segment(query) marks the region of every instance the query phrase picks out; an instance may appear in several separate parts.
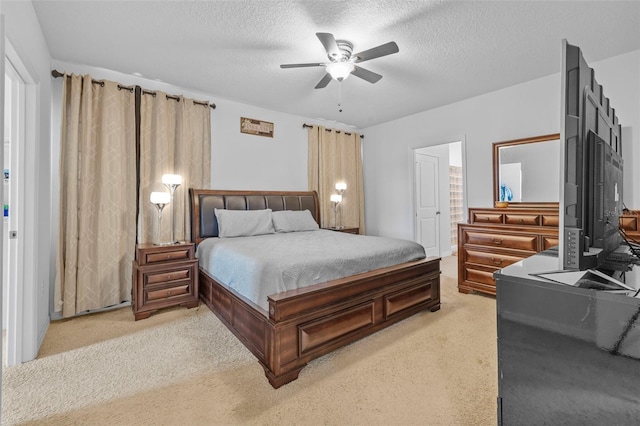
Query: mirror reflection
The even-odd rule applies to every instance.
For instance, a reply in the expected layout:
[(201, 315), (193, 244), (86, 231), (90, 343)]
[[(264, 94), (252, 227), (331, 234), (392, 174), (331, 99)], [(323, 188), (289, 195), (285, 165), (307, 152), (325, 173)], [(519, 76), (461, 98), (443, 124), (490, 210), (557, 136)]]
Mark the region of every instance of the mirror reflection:
[(552, 134), (537, 137), (494, 143), (494, 201), (506, 201), (510, 203), (559, 202), (560, 178), (560, 143), (559, 134)]

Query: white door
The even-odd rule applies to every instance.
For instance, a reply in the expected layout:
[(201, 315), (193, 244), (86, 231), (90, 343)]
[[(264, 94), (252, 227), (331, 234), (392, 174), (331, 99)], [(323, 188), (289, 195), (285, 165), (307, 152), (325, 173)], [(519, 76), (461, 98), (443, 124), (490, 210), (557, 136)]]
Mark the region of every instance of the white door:
[(439, 158), (432, 156), (423, 154), (415, 153), (416, 220), (416, 232), (417, 242), (421, 244), (425, 249), (427, 256), (440, 256), (440, 234), (439, 181), (438, 182), (439, 170)]
[(3, 281), (4, 311), (3, 326), (6, 331), (6, 365), (13, 365), (21, 362), (19, 347), (21, 343), (21, 324), (19, 323), (22, 312), (21, 308), (22, 296), (18, 284), (19, 268), (22, 264), (22, 260), (18, 255), (21, 243), (18, 237), (23, 225), (20, 221), (20, 208), (23, 202), (19, 190), (21, 172), (21, 155), (24, 151), (25, 87), (24, 81), (8, 59), (5, 63), (5, 128), (4, 151), (3, 180), (4, 184), (3, 217), (4, 234), (3, 239)]
[[(36, 183), (36, 159), (37, 99), (38, 91), (36, 83), (10, 43), (4, 38), (5, 57), (2, 63), (5, 75), (11, 82), (11, 89), (4, 91), (5, 99), (10, 98), (10, 118), (4, 122), (4, 127), (9, 129), (5, 135), (9, 137), (8, 145), (2, 153), (10, 152), (10, 159), (4, 159), (3, 164), (8, 170), (8, 179), (3, 182), (4, 204), (8, 204), (6, 222), (4, 216), (3, 231), (3, 246), (8, 247), (2, 257), (6, 259), (7, 297), (5, 307), (7, 311), (6, 356), (6, 365), (12, 365), (34, 359), (37, 355), (39, 341), (38, 336), (37, 319), (38, 295), (44, 300), (48, 299), (43, 282), (39, 292), (36, 292), (35, 237)], [(27, 172), (26, 163), (31, 166)], [(9, 118), (6, 114), (2, 119)]]

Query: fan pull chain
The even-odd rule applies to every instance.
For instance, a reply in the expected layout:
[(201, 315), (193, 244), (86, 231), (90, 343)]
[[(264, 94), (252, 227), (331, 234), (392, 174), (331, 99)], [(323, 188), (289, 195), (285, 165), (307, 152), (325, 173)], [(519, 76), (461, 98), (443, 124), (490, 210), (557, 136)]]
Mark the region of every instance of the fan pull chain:
[(342, 95), (341, 84), (342, 84), (339, 80), (338, 82), (338, 111), (341, 112), (342, 112)]

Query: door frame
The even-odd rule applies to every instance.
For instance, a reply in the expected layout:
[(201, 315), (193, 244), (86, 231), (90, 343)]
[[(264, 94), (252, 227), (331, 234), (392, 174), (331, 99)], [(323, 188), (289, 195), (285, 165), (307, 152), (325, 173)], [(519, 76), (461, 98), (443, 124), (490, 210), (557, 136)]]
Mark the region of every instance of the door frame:
[(417, 204), (418, 202), (416, 194), (416, 179), (415, 160), (417, 151), (426, 148), (432, 148), (444, 145), (460, 142), (461, 146), (462, 171), (463, 201), (463, 223), (468, 220), (467, 197), (466, 146), (466, 137), (464, 134), (457, 137), (453, 137), (446, 140), (437, 142), (430, 144), (423, 144), (410, 146), (408, 155), (409, 159), (410, 168), (412, 176), (411, 182), (412, 188), (411, 192), (412, 208), (411, 213), (413, 217), (412, 223), (413, 229), (414, 241), (418, 241), (417, 234), (418, 228), (416, 223), (417, 219)]

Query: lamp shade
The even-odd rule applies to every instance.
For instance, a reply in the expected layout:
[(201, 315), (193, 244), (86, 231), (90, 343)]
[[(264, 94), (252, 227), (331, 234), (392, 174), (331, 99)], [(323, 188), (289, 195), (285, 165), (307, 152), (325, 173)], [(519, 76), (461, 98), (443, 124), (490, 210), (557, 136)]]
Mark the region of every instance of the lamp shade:
[(342, 196), (338, 194), (332, 194), (330, 197), (330, 201), (338, 203), (342, 201)]
[(154, 204), (168, 204), (170, 201), (170, 194), (167, 192), (152, 192), (150, 196), (150, 202)]
[(342, 182), (337, 182), (335, 186), (335, 189), (339, 191), (343, 191), (347, 189), (347, 187), (346, 183)]
[(349, 76), (354, 69), (354, 64), (347, 62), (334, 62), (326, 65), (326, 71), (335, 79), (340, 82)]
[(181, 185), (182, 183), (182, 179), (181, 175), (169, 174), (164, 174), (162, 177), (162, 183), (165, 184), (171, 185), (172, 184), (177, 185)]

